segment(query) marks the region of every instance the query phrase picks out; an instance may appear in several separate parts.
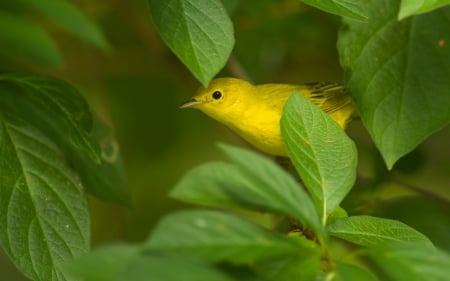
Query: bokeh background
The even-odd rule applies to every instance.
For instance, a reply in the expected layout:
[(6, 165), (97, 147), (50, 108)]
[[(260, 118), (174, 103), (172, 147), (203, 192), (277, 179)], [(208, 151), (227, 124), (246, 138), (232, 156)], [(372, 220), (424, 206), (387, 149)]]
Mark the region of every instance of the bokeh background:
[[(73, 2), (101, 27), (111, 46), (110, 52), (105, 53), (87, 45), (48, 22), (44, 23), (55, 39), (64, 56), (65, 65), (58, 69), (42, 67), (26, 61), (11, 60), (1, 68), (26, 69), (60, 77), (77, 87), (86, 97), (94, 109), (111, 127), (118, 140), (124, 160), (131, 197), (131, 207), (124, 207), (91, 199), (93, 246), (115, 242), (138, 242), (143, 240), (162, 216), (175, 209), (191, 207), (169, 198), (168, 193), (180, 178), (191, 168), (211, 160), (222, 160), (223, 156), (215, 144), (222, 142), (251, 148), (226, 128), (196, 110), (181, 110), (177, 107), (192, 95), (200, 84), (162, 42), (152, 25), (147, 0), (78, 0)], [(280, 82), (297, 83), (320, 81), (344, 82), (344, 73), (340, 66), (336, 46), (340, 19), (303, 4), (297, 0), (255, 0), (249, 1), (223, 0), (231, 14), (235, 29), (236, 43), (231, 59), (218, 76), (230, 76), (247, 77), (256, 83)], [(450, 218), (449, 201), (450, 167), (449, 128), (437, 133), (399, 163), (392, 173), (388, 173), (377, 151), (360, 121), (355, 120), (347, 131), (357, 144), (359, 153), (358, 180), (357, 185), (345, 201), (344, 206), (350, 213), (371, 214), (400, 219), (428, 235), (441, 247), (450, 252)], [(0, 281), (26, 280), (14, 267), (0, 249)]]

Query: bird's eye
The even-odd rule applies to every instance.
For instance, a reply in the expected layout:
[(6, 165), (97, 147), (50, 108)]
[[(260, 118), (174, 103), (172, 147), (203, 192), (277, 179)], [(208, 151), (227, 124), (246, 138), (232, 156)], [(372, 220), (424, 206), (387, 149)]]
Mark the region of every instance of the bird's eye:
[(222, 97), (222, 93), (219, 91), (214, 91), (212, 95), (213, 99), (217, 100), (221, 98)]

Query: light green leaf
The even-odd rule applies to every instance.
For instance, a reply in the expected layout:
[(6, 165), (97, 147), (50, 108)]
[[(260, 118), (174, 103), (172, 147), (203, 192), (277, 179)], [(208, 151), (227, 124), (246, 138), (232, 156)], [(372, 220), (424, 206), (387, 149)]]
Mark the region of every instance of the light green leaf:
[(76, 277), (86, 281), (144, 281), (151, 280), (174, 281), (233, 281), (223, 273), (207, 264), (194, 261), (188, 258), (182, 258), (173, 256), (153, 255), (151, 253), (142, 251), (142, 247), (137, 245), (129, 245), (115, 244), (96, 249), (88, 255), (78, 258), (66, 266), (69, 273)]
[(336, 277), (332, 280), (341, 281), (355, 280), (360, 281), (376, 281), (378, 280), (373, 274), (366, 270), (360, 267), (353, 265), (348, 264), (338, 263), (336, 267)]
[(84, 278), (81, 280), (92, 281), (116, 281), (118, 276), (135, 260), (138, 258), (141, 252), (141, 247), (135, 245), (115, 244), (104, 246), (95, 249), (95, 250), (87, 255), (78, 258), (66, 264), (64, 267), (68, 274), (69, 274), (75, 278)]
[(301, 0), (309, 5), (313, 6), (324, 11), (344, 17), (351, 18), (357, 20), (366, 20), (368, 17), (365, 10), (363, 9), (363, 5), (361, 5), (362, 0)]
[(262, 227), (247, 221), (235, 215), (214, 211), (185, 211), (172, 214), (163, 219), (158, 225), (147, 241), (146, 246), (149, 250), (156, 250), (195, 258), (199, 258), (210, 261), (225, 261), (234, 264), (247, 264), (272, 258), (289, 256), (316, 251), (318, 246), (305, 238), (301, 240), (295, 240), (272, 232)]
[[(234, 190), (233, 186), (244, 189), (246, 188), (247, 182), (240, 174), (235, 167), (228, 163), (216, 162), (211, 162), (197, 167), (188, 172), (176, 185), (174, 189), (170, 192), (170, 196), (177, 199), (191, 203), (219, 207), (237, 207), (242, 206), (248, 208), (252, 208), (255, 206), (246, 203), (234, 194), (230, 193), (229, 189)], [(258, 209), (265, 208), (261, 206), (257, 206)]]
[(413, 15), (424, 13), (428, 12), (446, 5), (450, 4), (450, 0), (402, 0), (401, 2), (400, 11), (398, 15), (398, 17), (400, 20)]
[(23, 274), (34, 280), (50, 281), (57, 280), (70, 280), (61, 269), (63, 263), (88, 252), (90, 244), (90, 228), (89, 213), (86, 197), (80, 179), (67, 164), (63, 155), (58, 147), (38, 131), (18, 119), (3, 113), (0, 117), (0, 168), (2, 172), (0, 178), (0, 243), (11, 259)]
[(353, 142), (345, 133), (341, 127), (324, 112), (302, 95), (293, 93), (285, 106), (283, 115), (281, 119), (281, 131), (291, 159), (313, 198), (324, 225), (325, 225), (327, 216), (337, 208), (354, 183), (356, 175), (356, 148)]
[(295, 179), (286, 172), (279, 166), (265, 157), (243, 149), (225, 145), (221, 145), (222, 149), (227, 155), (236, 168), (236, 172), (240, 174), (243, 183), (239, 185), (235, 184), (228, 186), (227, 191), (236, 196), (234, 197), (244, 202), (295, 217), (319, 233), (323, 235), (323, 229), (320, 224), (320, 220), (311, 199), (303, 189), (301, 185), (297, 183)]
[(245, 150), (222, 145), (222, 149), (226, 152), (233, 164), (221, 163), (210, 163), (199, 167), (189, 172), (176, 186), (171, 195), (175, 198), (193, 203), (217, 206), (234, 207), (238, 206), (258, 210), (265, 210), (280, 213), (297, 218), (316, 231), (323, 233), (318, 215), (310, 198), (298, 183), (277, 165), (263, 156)]
[(416, 230), (401, 222), (395, 220), (366, 216), (351, 216), (336, 221), (327, 227), (329, 234), (357, 244), (365, 246), (376, 245), (387, 242), (416, 242), (432, 246), (431, 241), (425, 236)]
[(151, 281), (155, 280), (168, 281), (233, 281), (233, 279), (221, 271), (208, 264), (194, 261), (189, 259), (173, 257), (156, 256), (143, 255), (138, 259), (134, 260), (120, 276), (113, 281)]
[(295, 280), (308, 281), (322, 280), (318, 277), (321, 273), (321, 256), (317, 254), (311, 254), (306, 258), (304, 257), (300, 258), (296, 257), (282, 258), (261, 263), (255, 265), (254, 269), (264, 280), (277, 281), (291, 281)]
[(207, 85), (225, 64), (230, 54), (234, 44), (233, 28), (232, 23), (223, 5), (220, 0), (149, 0), (153, 21), (162, 38), (167, 45), (189, 69), (193, 74), (203, 85)]
[(369, 12), (369, 22), (362, 23), (346, 19), (339, 35), (338, 48), (342, 64), (346, 71), (347, 86), (354, 99), (362, 119), (383, 156), (388, 168), (391, 168), (398, 159), (412, 150), (428, 136), (449, 123), (450, 117), (450, 68), (450, 33), (447, 28), (450, 24), (450, 8), (443, 8), (399, 22), (397, 19), (398, 1), (381, 0), (371, 1), (370, 5), (361, 4), (363, 8)]
[(103, 50), (107, 50), (109, 47), (107, 41), (98, 27), (92, 22), (73, 4), (65, 0), (47, 0), (43, 1), (39, 0), (19, 0), (41, 12), (43, 14), (58, 25), (70, 32), (82, 40)]
[(28, 19), (1, 11), (0, 12), (0, 52), (5, 55), (14, 57), (16, 59), (23, 59), (30, 60), (45, 66), (56, 67), (61, 66), (63, 63), (62, 57), (55, 43), (43, 28)]
[(378, 245), (369, 250), (369, 255), (391, 280), (396, 281), (446, 281), (450, 275), (450, 257), (447, 253), (420, 243), (390, 243), (385, 245)]

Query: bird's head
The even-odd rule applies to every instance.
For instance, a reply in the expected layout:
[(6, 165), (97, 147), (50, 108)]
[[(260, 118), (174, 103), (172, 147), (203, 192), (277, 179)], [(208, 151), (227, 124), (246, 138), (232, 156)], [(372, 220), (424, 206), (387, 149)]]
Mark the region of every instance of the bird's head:
[(246, 106), (248, 106), (249, 96), (252, 93), (254, 86), (246, 81), (234, 78), (219, 78), (212, 80), (208, 87), (201, 87), (192, 98), (181, 105), (180, 108), (195, 108), (200, 110), (211, 117), (219, 121), (226, 122), (228, 118), (234, 118), (245, 111)]

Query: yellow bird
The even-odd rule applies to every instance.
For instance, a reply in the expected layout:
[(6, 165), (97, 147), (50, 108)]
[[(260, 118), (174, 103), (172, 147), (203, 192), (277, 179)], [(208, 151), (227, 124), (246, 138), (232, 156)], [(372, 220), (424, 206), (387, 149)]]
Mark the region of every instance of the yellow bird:
[(271, 155), (288, 157), (281, 133), (280, 122), (284, 106), (290, 96), (295, 93), (302, 94), (328, 114), (344, 129), (354, 112), (354, 108), (351, 98), (342, 86), (334, 83), (310, 83), (302, 85), (280, 84), (268, 84), (254, 85), (244, 80), (233, 78), (219, 78), (213, 80), (208, 87), (201, 87), (193, 98), (182, 104), (180, 108), (196, 108), (223, 124), (227, 126), (251, 144), (260, 150)]

